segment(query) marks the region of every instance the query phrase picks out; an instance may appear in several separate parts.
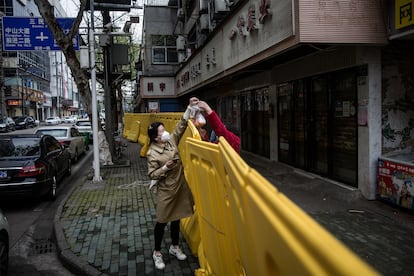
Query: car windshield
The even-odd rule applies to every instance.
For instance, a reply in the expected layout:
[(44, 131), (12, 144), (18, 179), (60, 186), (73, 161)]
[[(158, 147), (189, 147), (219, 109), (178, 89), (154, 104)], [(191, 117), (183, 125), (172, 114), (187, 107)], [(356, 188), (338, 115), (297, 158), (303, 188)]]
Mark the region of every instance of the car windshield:
[(38, 134), (47, 134), (56, 137), (67, 137), (67, 129), (40, 129), (35, 132)]
[(26, 119), (24, 117), (20, 117), (16, 119), (16, 122), (22, 122)]
[(5, 123), (5, 121), (4, 120), (0, 118), (0, 124)]
[(39, 144), (40, 138), (8, 138), (6, 139), (0, 139), (0, 158), (5, 157), (14, 157), (31, 156), (35, 156), (40, 155), (40, 149)]
[(77, 124), (77, 126), (91, 126), (91, 122), (87, 121), (78, 121)]

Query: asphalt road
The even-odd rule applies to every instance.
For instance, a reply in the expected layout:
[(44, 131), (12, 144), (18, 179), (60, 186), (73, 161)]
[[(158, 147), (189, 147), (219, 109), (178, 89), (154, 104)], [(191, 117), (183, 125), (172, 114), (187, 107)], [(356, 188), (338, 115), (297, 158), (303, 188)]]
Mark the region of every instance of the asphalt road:
[[(91, 161), (92, 153), (90, 149), (85, 155), (80, 157), (79, 161), (75, 164), (72, 164), (72, 175), (64, 178), (58, 187), (57, 193), (57, 197), (55, 201), (49, 201), (42, 199), (33, 200), (11, 199), (7, 201), (0, 202), (0, 206), (8, 219), (10, 227), (10, 246), (9, 275), (73, 275), (61, 265), (56, 253), (56, 248), (53, 236), (53, 220), (57, 209), (61, 201), (65, 199), (67, 194), (71, 193), (72, 189), (77, 183), (78, 177), (86, 172), (81, 169), (88, 166)], [(8, 133), (33, 133), (35, 128), (19, 130)]]

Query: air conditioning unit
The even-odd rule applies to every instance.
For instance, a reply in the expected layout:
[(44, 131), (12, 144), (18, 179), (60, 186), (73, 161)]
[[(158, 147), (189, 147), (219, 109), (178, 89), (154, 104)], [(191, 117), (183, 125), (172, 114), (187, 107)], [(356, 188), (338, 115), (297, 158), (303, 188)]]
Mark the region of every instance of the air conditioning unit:
[(177, 51), (184, 51), (185, 49), (185, 37), (180, 35), (179, 35), (176, 40), (176, 47)]
[(181, 8), (180, 7), (177, 11), (177, 17), (178, 21), (184, 21), (184, 10)]
[(199, 17), (200, 29), (202, 31), (208, 31), (209, 29), (209, 15), (207, 14), (203, 14)]
[(199, 7), (200, 12), (203, 12), (208, 10), (208, 0), (200, 0), (200, 9)]

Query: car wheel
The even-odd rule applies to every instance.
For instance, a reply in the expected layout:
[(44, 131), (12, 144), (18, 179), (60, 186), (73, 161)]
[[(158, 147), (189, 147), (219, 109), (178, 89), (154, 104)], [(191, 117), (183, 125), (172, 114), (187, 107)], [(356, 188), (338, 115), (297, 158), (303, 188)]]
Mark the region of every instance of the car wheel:
[(0, 234), (0, 275), (7, 275), (8, 269), (9, 249), (8, 237), (6, 235), (2, 234)]
[(66, 173), (67, 176), (70, 176), (71, 174), (71, 161), (69, 158), (68, 162), (67, 166), (68, 164), (68, 167)]
[(57, 183), (57, 179), (55, 174), (52, 178), (52, 179), (48, 194), (48, 199), (52, 201), (54, 201), (56, 198)]

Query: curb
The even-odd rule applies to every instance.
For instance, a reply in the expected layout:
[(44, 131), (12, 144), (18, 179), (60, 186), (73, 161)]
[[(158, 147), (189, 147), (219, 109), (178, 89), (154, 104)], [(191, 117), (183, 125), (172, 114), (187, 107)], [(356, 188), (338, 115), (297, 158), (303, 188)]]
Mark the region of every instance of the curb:
[(66, 240), (60, 220), (61, 214), (64, 206), (68, 199), (72, 194), (75, 188), (83, 184), (82, 179), (75, 185), (73, 185), (69, 192), (61, 202), (58, 207), (54, 218), (53, 227), (53, 231), (56, 242), (56, 249), (59, 260), (62, 262), (63, 266), (76, 275), (95, 276), (103, 275), (107, 275), (89, 264), (89, 263), (79, 257), (72, 252), (70, 247)]

